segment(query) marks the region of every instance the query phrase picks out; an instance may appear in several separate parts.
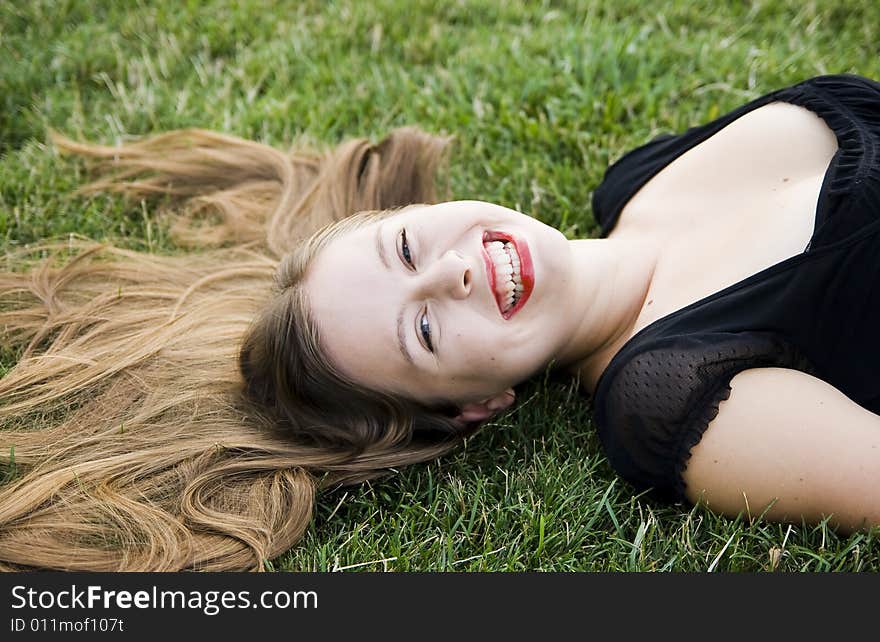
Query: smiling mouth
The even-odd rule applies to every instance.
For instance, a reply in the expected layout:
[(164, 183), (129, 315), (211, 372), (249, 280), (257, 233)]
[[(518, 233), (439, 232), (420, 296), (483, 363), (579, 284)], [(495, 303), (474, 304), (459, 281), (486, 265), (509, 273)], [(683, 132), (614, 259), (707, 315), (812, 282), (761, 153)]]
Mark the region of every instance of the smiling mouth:
[(534, 271), (528, 246), (524, 239), (500, 232), (486, 231), (483, 235), (483, 256), (490, 288), (495, 298), (499, 311), (504, 319), (509, 319), (524, 306), (534, 287)]

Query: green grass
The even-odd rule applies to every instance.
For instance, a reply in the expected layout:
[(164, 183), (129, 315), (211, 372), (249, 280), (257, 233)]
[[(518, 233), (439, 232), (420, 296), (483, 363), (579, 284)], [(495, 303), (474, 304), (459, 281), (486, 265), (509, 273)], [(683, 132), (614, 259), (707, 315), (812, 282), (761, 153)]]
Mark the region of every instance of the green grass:
[[(215, 129), (282, 146), (299, 139), (333, 142), (352, 136), (380, 137), (392, 127), (409, 124), (458, 137), (450, 177), (453, 197), (494, 201), (529, 213), (575, 237), (596, 235), (589, 199), (609, 162), (658, 133), (701, 123), (761, 94), (820, 73), (849, 72), (880, 78), (880, 5), (872, 0), (825, 2), (616, 1), (519, 3), (386, 0), (379, 2), (147, 2), (22, 1), (0, 4), (0, 246), (7, 248), (48, 236), (75, 232), (145, 250), (175, 251), (148, 213), (114, 198), (72, 199), (69, 194), (84, 179), (78, 163), (57, 157), (46, 144), (48, 126), (74, 137), (109, 142), (190, 125)], [(453, 455), (367, 485), (325, 493), (317, 505), (314, 523), (300, 546), (271, 563), (276, 570), (518, 571), (522, 570), (855, 571), (880, 569), (880, 531), (843, 537), (822, 526), (773, 524), (756, 516), (727, 519), (684, 506), (667, 506), (639, 496), (614, 474), (603, 457), (591, 421), (591, 405), (566, 383), (530, 383), (525, 402), (484, 430)], [(1, 373), (13, 365), (13, 356), (4, 355)]]

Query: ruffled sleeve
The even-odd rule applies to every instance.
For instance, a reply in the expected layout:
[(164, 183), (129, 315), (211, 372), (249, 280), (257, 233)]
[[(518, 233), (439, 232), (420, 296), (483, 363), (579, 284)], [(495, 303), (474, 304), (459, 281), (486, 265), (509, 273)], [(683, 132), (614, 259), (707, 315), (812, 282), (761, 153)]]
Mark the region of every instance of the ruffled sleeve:
[(668, 501), (686, 501), (682, 476), (691, 452), (719, 411), (721, 403), (731, 395), (730, 381), (738, 372), (755, 367), (787, 367), (818, 375), (798, 348), (772, 332), (715, 333), (665, 338), (655, 341), (622, 361), (613, 361), (601, 378), (594, 397), (594, 418), (604, 450), (616, 471), (639, 490), (649, 490), (655, 497)]

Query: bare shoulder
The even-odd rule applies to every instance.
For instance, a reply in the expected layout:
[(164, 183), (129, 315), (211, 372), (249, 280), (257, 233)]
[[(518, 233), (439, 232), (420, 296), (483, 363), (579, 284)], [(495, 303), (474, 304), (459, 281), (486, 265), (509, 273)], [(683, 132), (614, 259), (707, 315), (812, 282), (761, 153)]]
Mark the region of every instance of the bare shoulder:
[(739, 203), (745, 198), (755, 200), (749, 207), (766, 202), (769, 193), (781, 193), (795, 185), (822, 176), (838, 147), (835, 134), (819, 116), (807, 109), (790, 103), (774, 102), (750, 111), (736, 119), (674, 160), (646, 184), (632, 200), (633, 207), (665, 208), (672, 211), (688, 210), (696, 204), (697, 209), (705, 208), (707, 202), (723, 207), (726, 202)]
[(760, 183), (762, 178), (772, 183), (777, 183), (786, 178), (792, 181), (822, 173), (837, 149), (837, 138), (824, 120), (804, 107), (782, 102), (774, 102), (751, 111), (735, 120), (694, 150), (696, 162), (710, 162), (722, 171), (727, 184), (731, 184), (731, 176)]
[(860, 406), (829, 383), (800, 371), (782, 368), (756, 368), (743, 371), (732, 378), (730, 397), (719, 405), (719, 412), (691, 453), (684, 475), (687, 496), (692, 502), (703, 501), (710, 509), (733, 515), (743, 511), (759, 516), (769, 506), (766, 516), (771, 519), (817, 522), (830, 515), (834, 516), (831, 522), (846, 531), (880, 523), (880, 416)]
[(810, 164), (816, 158), (827, 164), (827, 160), (837, 149), (836, 136), (823, 119), (813, 112), (801, 106), (783, 102), (773, 102), (746, 113), (723, 130), (728, 136), (722, 136), (719, 140), (729, 137), (732, 144), (744, 148), (761, 149), (772, 154), (778, 154), (792, 161), (802, 160)]

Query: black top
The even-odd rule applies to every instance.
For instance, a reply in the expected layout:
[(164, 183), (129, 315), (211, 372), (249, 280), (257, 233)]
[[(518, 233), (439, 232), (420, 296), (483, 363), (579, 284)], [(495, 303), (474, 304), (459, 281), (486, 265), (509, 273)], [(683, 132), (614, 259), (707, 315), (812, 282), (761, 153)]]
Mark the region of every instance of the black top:
[(604, 449), (616, 470), (639, 489), (652, 489), (653, 495), (670, 500), (685, 500), (682, 473), (692, 450), (730, 392), (730, 381), (739, 371), (756, 367), (782, 367), (800, 370), (826, 381), (866, 409), (880, 415), (880, 83), (856, 75), (821, 76), (765, 95), (707, 124), (676, 135), (662, 136), (629, 153), (609, 168), (593, 197), (593, 210), (604, 238), (610, 233), (627, 201), (663, 167), (741, 116), (770, 102), (781, 101), (805, 107), (821, 117), (835, 134), (839, 146), (826, 171), (817, 204), (814, 232), (804, 251), (651, 323), (627, 341), (602, 374), (594, 395), (594, 417)]

